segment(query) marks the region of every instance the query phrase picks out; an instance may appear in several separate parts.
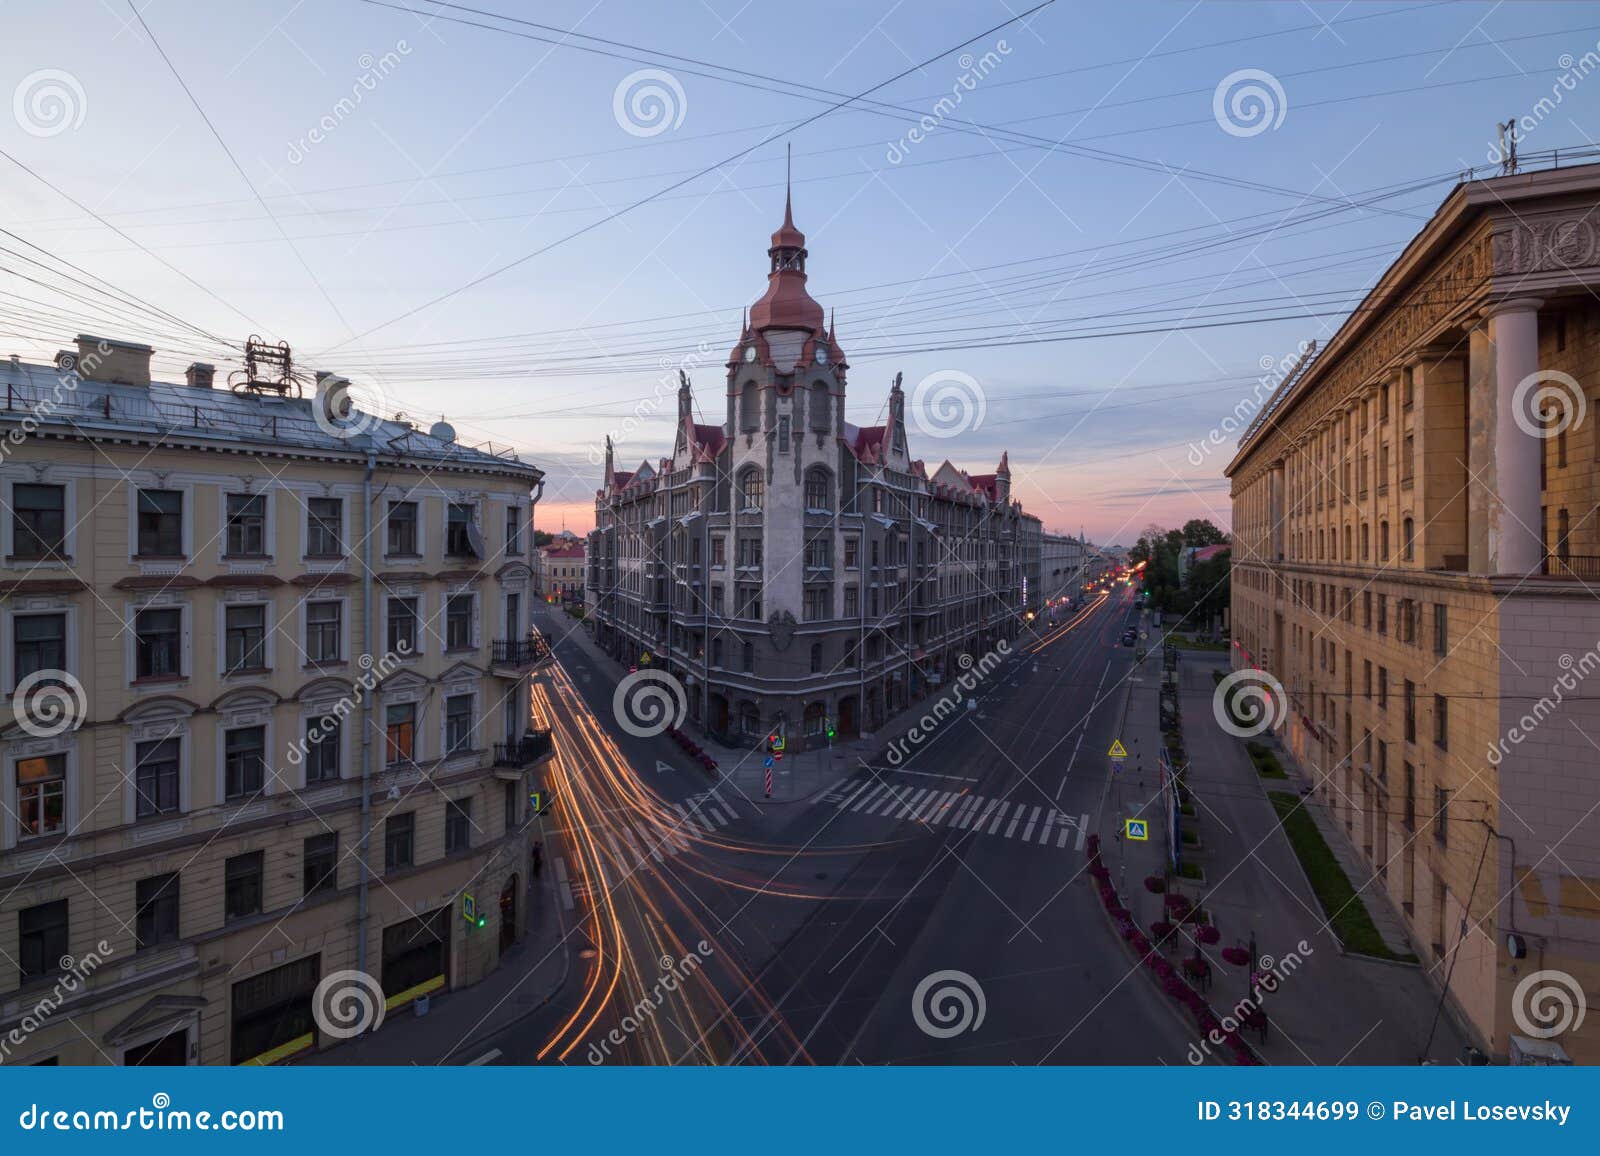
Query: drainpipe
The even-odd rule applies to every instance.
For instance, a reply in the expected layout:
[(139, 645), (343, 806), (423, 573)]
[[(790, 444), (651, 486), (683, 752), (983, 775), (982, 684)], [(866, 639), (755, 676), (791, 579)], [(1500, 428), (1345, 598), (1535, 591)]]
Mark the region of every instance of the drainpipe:
[[(358, 970), (367, 974), (370, 869), (369, 852), (371, 825), (371, 748), (373, 693), (363, 694), (360, 760), (361, 802), (360, 867), (358, 897)], [(372, 662), (373, 606), (372, 540), (373, 528), (373, 479), (375, 471), (375, 453), (368, 449), (363, 484), (363, 522), (362, 563), (363, 617), (360, 650)]]

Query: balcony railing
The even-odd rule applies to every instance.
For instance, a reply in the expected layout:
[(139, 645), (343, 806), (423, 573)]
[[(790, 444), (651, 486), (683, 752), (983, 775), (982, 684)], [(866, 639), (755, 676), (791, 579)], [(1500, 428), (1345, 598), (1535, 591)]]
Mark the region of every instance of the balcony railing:
[(528, 766), (551, 752), (553, 746), (551, 733), (547, 730), (526, 733), (519, 741), (508, 743), (496, 743), (493, 748), (495, 766), (520, 769)]
[(1548, 576), (1589, 580), (1600, 580), (1600, 555), (1546, 555), (1540, 572)]
[(550, 653), (548, 644), (543, 637), (536, 635), (528, 638), (496, 640), (492, 642), (492, 666), (501, 668), (529, 669), (546, 659)]

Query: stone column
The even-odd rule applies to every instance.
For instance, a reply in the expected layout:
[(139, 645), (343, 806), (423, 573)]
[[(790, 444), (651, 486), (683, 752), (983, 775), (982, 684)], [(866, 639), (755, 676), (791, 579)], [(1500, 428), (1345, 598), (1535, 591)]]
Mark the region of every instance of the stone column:
[(1285, 463), (1280, 459), (1269, 468), (1269, 530), (1268, 557), (1270, 561), (1277, 562), (1285, 559), (1286, 478)]
[(1496, 476), (1494, 482), (1496, 499), (1487, 509), (1488, 573), (1524, 575), (1538, 570), (1543, 555), (1541, 463), (1544, 446), (1526, 405), (1518, 412), (1518, 386), (1538, 370), (1538, 311), (1542, 301), (1521, 297), (1496, 304), (1484, 311), (1494, 355), (1494, 410), (1492, 442)]

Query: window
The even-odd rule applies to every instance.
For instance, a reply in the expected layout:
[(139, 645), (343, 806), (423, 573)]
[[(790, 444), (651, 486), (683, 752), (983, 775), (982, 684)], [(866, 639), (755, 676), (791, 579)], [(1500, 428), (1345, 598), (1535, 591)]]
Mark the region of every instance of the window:
[(831, 510), (832, 506), (828, 473), (820, 469), (813, 469), (807, 472), (805, 483), (805, 505), (807, 509)]
[(340, 556), (343, 552), (342, 537), (342, 499), (332, 498), (310, 498), (307, 502), (307, 555), (314, 557)]
[(710, 606), (712, 614), (721, 617), (725, 611), (725, 588), (719, 584), (711, 587), (711, 599)]
[(390, 871), (412, 866), (414, 862), (414, 838), (415, 814), (409, 813), (389, 816), (385, 822), (385, 869)]
[(137, 554), (143, 557), (181, 557), (183, 553), (183, 495), (181, 491), (161, 490), (139, 490), (137, 497)]
[(265, 641), (266, 606), (258, 605), (225, 607), (225, 673), (266, 668)]
[(415, 719), (416, 705), (412, 703), (389, 704), (385, 712), (385, 764), (391, 766), (412, 762), (415, 754)]
[(1383, 636), (1387, 634), (1387, 608), (1388, 600), (1386, 596), (1380, 593), (1375, 598), (1377, 613), (1377, 634)]
[(858, 617), (860, 612), (859, 599), (859, 588), (854, 585), (847, 585), (844, 589), (844, 616), (849, 617)]
[(391, 653), (404, 654), (415, 652), (417, 648), (418, 632), (418, 599), (414, 597), (389, 597), (387, 604), (387, 638), (388, 648)]
[(1434, 829), (1434, 839), (1440, 847), (1448, 847), (1448, 789), (1441, 787), (1435, 787), (1434, 794), (1435, 806)]
[(138, 950), (146, 950), (179, 940), (179, 874), (171, 873), (146, 878), (136, 883), (136, 939)]
[(1386, 667), (1380, 666), (1377, 671), (1377, 700), (1379, 709), (1387, 711), (1388, 701), (1388, 680)]
[(166, 739), (138, 743), (135, 747), (135, 762), (136, 818), (146, 818), (178, 811), (180, 803), (179, 780), (181, 738), (172, 737)]
[(227, 556), (263, 556), (266, 552), (266, 497), (262, 494), (228, 494), (226, 499), (225, 552)]
[(1413, 561), (1415, 551), (1415, 541), (1414, 522), (1412, 518), (1408, 517), (1403, 519), (1402, 528), (1403, 542), (1402, 540), (1403, 558), (1407, 561)]
[(29, 675), (41, 672), (64, 672), (66, 667), (66, 614), (20, 615), (13, 618), (13, 677), (18, 682)]
[(228, 858), (225, 863), (225, 919), (229, 921), (260, 914), (263, 908), (264, 852), (256, 851)]
[(814, 538), (805, 543), (805, 565), (809, 568), (825, 569), (831, 566), (831, 541), (826, 538)]
[(333, 891), (337, 889), (338, 832), (328, 832), (306, 838), (303, 844), (303, 894), (307, 896), (322, 890)]
[(823, 381), (817, 381), (812, 386), (809, 400), (810, 422), (812, 429), (818, 431), (826, 431), (830, 428), (832, 404), (828, 384)]
[(473, 525), (474, 508), (471, 504), (451, 503), (448, 508), (446, 530), (446, 554), (459, 557), (477, 557), (477, 552), (472, 543), (470, 529)]
[(1369, 630), (1372, 628), (1372, 594), (1370, 590), (1364, 590), (1362, 598), (1363, 606), (1363, 627)]
[(758, 468), (749, 468), (740, 475), (739, 481), (740, 509), (760, 509), (764, 500), (764, 478)]
[(225, 732), (224, 747), (224, 760), (225, 798), (231, 801), (254, 795), (262, 791), (264, 784), (265, 756), (265, 726), (252, 726), (232, 729)]
[(763, 557), (763, 543), (759, 536), (740, 536), (737, 543), (738, 549), (737, 565), (741, 568), (758, 568), (762, 565)]
[(520, 819), (520, 799), (521, 793), (517, 782), (504, 782), (503, 787), (503, 820), (505, 829), (508, 833), (514, 831), (518, 826)]
[(59, 969), (62, 958), (68, 955), (68, 900), (62, 899), (19, 910), (18, 915), (19, 945), (19, 964), (22, 982), (55, 974)]
[(759, 430), (760, 422), (757, 387), (755, 381), (745, 382), (741, 389), (740, 408), (740, 431), (748, 433)]
[(448, 596), (446, 607), (446, 648), (453, 650), (464, 650), (472, 648), (473, 596), (469, 594)]
[(853, 537), (845, 538), (844, 547), (844, 566), (848, 569), (859, 569), (859, 539)]
[(1403, 806), (1403, 826), (1408, 831), (1415, 831), (1415, 767), (1409, 762), (1403, 762), (1404, 783)]
[(522, 554), (521, 529), (522, 521), (520, 507), (516, 506), (509, 506), (506, 513), (505, 536), (505, 555), (516, 556)]
[(810, 649), (810, 673), (816, 674), (822, 672), (823, 666), (823, 648), (821, 642), (813, 643)]
[(754, 585), (741, 585), (738, 590), (739, 612), (740, 617), (758, 621), (762, 620), (762, 610), (761, 587)]
[(329, 715), (319, 718), (307, 720), (306, 727), (305, 777), (307, 785), (339, 779), (341, 774), (341, 721), (335, 716)]
[(64, 485), (18, 484), (13, 485), (11, 502), (13, 531), (12, 556), (22, 561), (64, 557), (66, 532)]
[(713, 567), (723, 567), (726, 563), (725, 539), (719, 535), (711, 538), (711, 563)]
[(62, 753), (19, 759), (15, 765), (17, 785), (17, 812), (20, 835), (25, 838), (58, 833), (64, 829), (64, 812), (66, 755)]
[(744, 672), (751, 673), (754, 671), (755, 661), (755, 651), (754, 644), (748, 640), (742, 643), (742, 664)]
[(386, 553), (390, 555), (413, 556), (418, 555), (418, 507), (415, 501), (391, 501), (388, 508)]
[(1433, 702), (1434, 736), (1433, 740), (1435, 745), (1443, 750), (1448, 750), (1448, 701), (1444, 696), (1435, 694)]
[(470, 822), (471, 798), (467, 797), (457, 800), (447, 800), (445, 812), (445, 854), (450, 854), (466, 850), (470, 847)]
[(445, 746), (447, 755), (471, 750), (474, 726), (473, 715), (473, 696), (469, 694), (447, 696), (445, 704), (445, 719), (446, 723)]
[(181, 641), (182, 611), (176, 608), (147, 608), (137, 612), (135, 619), (135, 676), (140, 679), (182, 676)]
[(805, 588), (803, 613), (805, 621), (822, 621), (831, 617), (831, 586), (813, 586)]
[(1370, 660), (1363, 660), (1364, 697), (1370, 700), (1373, 695), (1373, 665)]
[(1409, 680), (1405, 680), (1403, 691), (1404, 723), (1404, 735), (1406, 741), (1412, 743), (1416, 742), (1415, 709), (1416, 703), (1415, 684)]
[(315, 601), (306, 603), (306, 631), (305, 650), (307, 661), (311, 663), (336, 663), (341, 661), (342, 639), (342, 603), (338, 601)]
[(1448, 655), (1448, 635), (1447, 604), (1436, 604), (1434, 606), (1434, 654), (1441, 657)]

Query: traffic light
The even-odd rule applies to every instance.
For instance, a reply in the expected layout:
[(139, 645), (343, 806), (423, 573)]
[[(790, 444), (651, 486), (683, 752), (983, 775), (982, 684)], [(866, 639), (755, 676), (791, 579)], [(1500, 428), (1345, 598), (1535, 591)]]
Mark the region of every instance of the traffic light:
[(836, 737), (836, 732), (833, 720), (829, 719), (826, 722), (826, 736), (830, 741)]

